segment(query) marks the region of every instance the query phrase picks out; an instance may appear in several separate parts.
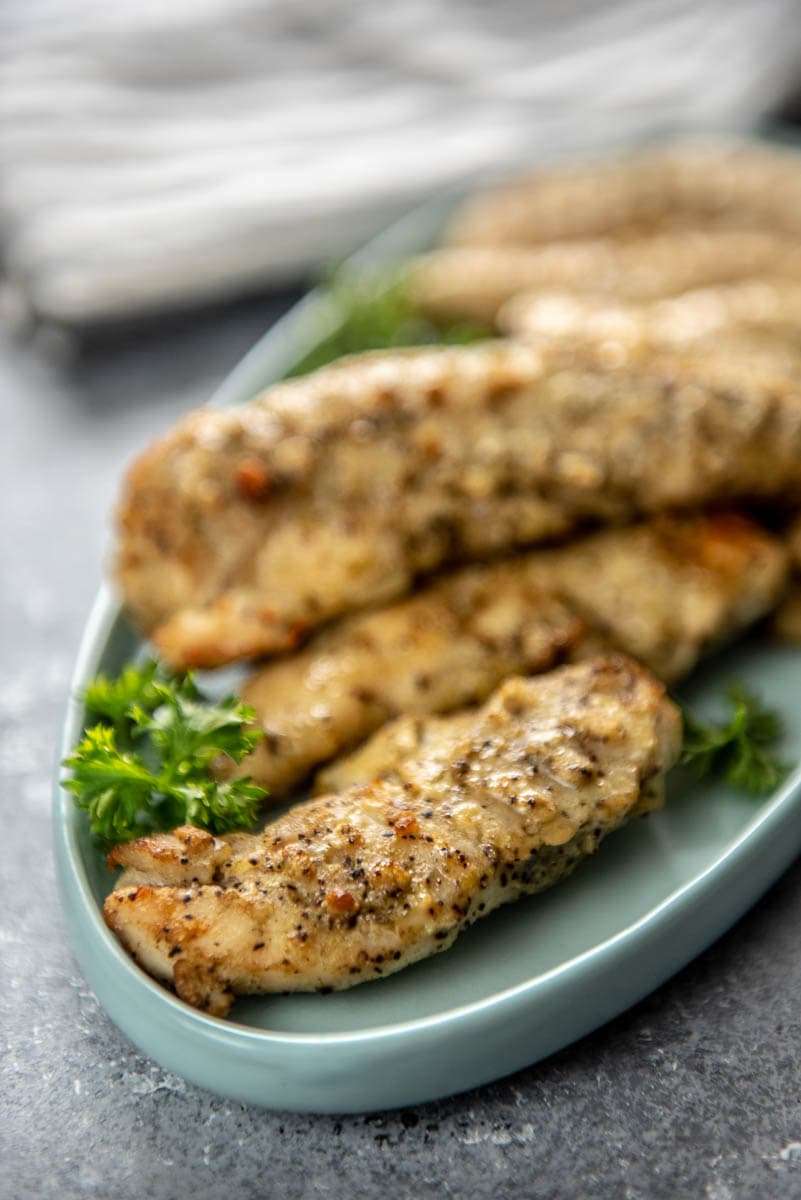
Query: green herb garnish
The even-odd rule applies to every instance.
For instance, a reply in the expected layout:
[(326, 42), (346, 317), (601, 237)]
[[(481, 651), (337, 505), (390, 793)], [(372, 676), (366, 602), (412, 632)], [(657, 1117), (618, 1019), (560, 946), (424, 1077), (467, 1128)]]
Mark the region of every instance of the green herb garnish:
[(202, 698), (191, 675), (171, 677), (151, 661), (140, 667), (128, 666), (115, 680), (100, 675), (89, 685), (84, 698), (88, 714), (97, 719), (64, 764), (73, 774), (66, 784), (79, 808), (88, 811), (92, 834), (107, 846), (188, 822), (216, 833), (254, 825), (265, 791), (246, 778), (229, 781), (217, 780), (209, 768), (223, 754), (238, 763), (252, 751), (262, 734), (249, 726), (256, 713), (231, 695), (216, 705)]
[(774, 747), (784, 733), (779, 715), (765, 708), (759, 699), (740, 685), (734, 685), (726, 693), (734, 711), (729, 721), (719, 725), (704, 723), (684, 711), (684, 744), (680, 762), (689, 767), (699, 778), (712, 773), (721, 775), (734, 787), (755, 795), (764, 795), (773, 791), (787, 774), (787, 767), (777, 755)]
[(402, 275), (373, 271), (355, 271), (351, 268), (334, 273), (324, 288), (325, 300), (331, 307), (333, 319), (331, 332), (295, 364), (288, 377), (304, 375), (343, 356), (370, 350), (433, 344), (465, 344), (493, 337), (496, 333), (491, 327), (470, 321), (436, 322), (417, 311)]

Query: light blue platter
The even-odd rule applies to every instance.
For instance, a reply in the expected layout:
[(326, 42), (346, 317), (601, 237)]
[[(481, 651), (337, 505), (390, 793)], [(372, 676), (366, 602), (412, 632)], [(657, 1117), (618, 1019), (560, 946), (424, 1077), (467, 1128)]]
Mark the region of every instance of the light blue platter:
[[(113, 882), (68, 794), (58, 785), (54, 810), (55, 845), (65, 915), (82, 971), (112, 1019), (148, 1056), (195, 1083), (237, 1100), (278, 1109), (317, 1112), (364, 1112), (427, 1101), (493, 1080), (538, 1060), (603, 1024), (651, 991), (733, 924), (801, 851), (801, 766), (774, 797), (758, 803), (719, 785), (698, 785), (674, 772), (667, 809), (619, 832), (570, 880), (553, 891), (497, 912), (468, 931), (448, 953), (386, 979), (337, 994), (262, 998), (237, 1002), (228, 1021), (210, 1018), (190, 1008), (136, 967), (103, 924), (100, 907)], [(708, 661), (683, 693), (699, 711), (713, 712), (728, 681), (743, 680), (783, 714), (788, 728), (784, 755), (791, 763), (801, 763), (801, 652), (755, 639)], [(214, 404), (239, 404), (282, 375), (329, 331), (333, 315), (322, 297), (313, 292), (256, 345), (213, 398)], [(142, 651), (141, 642), (122, 618), (116, 601), (104, 591), (98, 598), (84, 636), (71, 691), (76, 698), (97, 671), (114, 672)], [(390, 261), (430, 245), (442, 221), (445, 203), (415, 213), (357, 257), (363, 261)], [(66, 755), (80, 735), (85, 713), (75, 697), (68, 706), (61, 753)]]

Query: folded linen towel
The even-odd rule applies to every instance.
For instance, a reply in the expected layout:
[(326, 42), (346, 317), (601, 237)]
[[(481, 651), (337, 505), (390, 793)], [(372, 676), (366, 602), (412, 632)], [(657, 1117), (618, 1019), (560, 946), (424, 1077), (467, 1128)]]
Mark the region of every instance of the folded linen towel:
[(196, 302), (292, 280), (351, 249), (419, 198), (537, 159), (665, 131), (751, 127), (791, 86), (801, 53), (801, 24), (795, 18), (795, 0), (620, 0), (563, 0), (534, 5), (521, 0), (410, 0), (390, 6), (363, 0), (139, 0), (134, 4), (109, 4), (104, 0), (13, 0), (0, 10), (0, 234), (7, 285), (30, 311), (51, 320), (79, 324)]

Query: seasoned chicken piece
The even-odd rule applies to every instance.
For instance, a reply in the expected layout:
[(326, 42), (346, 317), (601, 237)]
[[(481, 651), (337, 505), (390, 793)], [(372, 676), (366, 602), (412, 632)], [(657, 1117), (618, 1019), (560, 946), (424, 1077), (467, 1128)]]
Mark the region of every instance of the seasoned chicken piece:
[(352, 753), (342, 756), (320, 771), (315, 780), (314, 795), (323, 795), (344, 792), (355, 786), (368, 785), (385, 778), (403, 779), (405, 763), (423, 760), (428, 753), (429, 743), (440, 744), (444, 729), (454, 739), (460, 730), (466, 731), (473, 714), (467, 712), (436, 718), (412, 714), (405, 714), (385, 724)]
[(751, 143), (728, 144), (699, 142), (674, 144), (543, 169), (469, 198), (452, 219), (448, 240), (454, 243), (490, 244), (549, 241), (553, 239), (583, 237), (699, 220), (737, 226), (757, 225), (801, 235), (801, 166), (797, 152)]
[(714, 346), (721, 348), (721, 333), (744, 344), (753, 344), (798, 359), (801, 354), (801, 281), (756, 277), (714, 287), (694, 289), (677, 296), (639, 304), (621, 302), (608, 296), (553, 292), (523, 293), (511, 299), (498, 314), (499, 328), (512, 335), (583, 345), (589, 340), (626, 345), (629, 350), (676, 346), (714, 337)]
[(253, 776), (276, 799), (304, 779), (313, 768), (361, 741), (387, 720), (405, 711), (425, 713), (444, 712), (483, 700), (509, 674), (542, 672), (563, 661), (585, 632), (584, 622), (531, 580), (524, 561), (463, 569), (413, 597), (378, 610), (356, 615), (320, 634), (303, 652), (265, 665), (249, 678), (242, 689), (242, 701), (254, 707), (265, 737), (239, 767), (236, 774)]
[(228, 856), (226, 847), (206, 831), (189, 825), (173, 832), (143, 838), (114, 848), (108, 856), (109, 867), (125, 866), (125, 883), (130, 886), (157, 881), (162, 884), (179, 886), (185, 881), (188, 872), (197, 883), (211, 883), (222, 860)]
[[(307, 801), (280, 817), (260, 834), (229, 835), (213, 844), (226, 852), (210, 882), (200, 882), (190, 857), (182, 886), (162, 879), (158, 837), (116, 848), (111, 865), (133, 864), (135, 876), (124, 873), (103, 907), (106, 921), (141, 965), (160, 980), (174, 984), (180, 998), (217, 1015), (225, 1015), (235, 994), (345, 988), (392, 972), (450, 946), (461, 930), (499, 905), (556, 883), (596, 848), (601, 838), (635, 814), (661, 802), (663, 774), (677, 758), (681, 739), (681, 718), (658, 684), (639, 665), (613, 655), (528, 680), (507, 680), (486, 706), (466, 718), (431, 718), (423, 757), (400, 761), (396, 778)], [(198, 832), (186, 827), (166, 836), (169, 841), (196, 838)], [(147, 883), (142, 883), (142, 858), (154, 859)]]
[[(588, 634), (571, 648), (574, 659), (597, 653), (599, 645), (613, 646), (634, 656), (668, 683), (687, 675), (704, 651), (732, 637), (775, 607), (786, 581), (787, 555), (779, 540), (737, 514), (677, 518), (664, 518), (622, 529), (605, 530), (555, 550), (533, 553), (520, 560), (520, 568), (533, 583), (549, 586), (586, 621)], [(420, 731), (436, 727), (417, 717), (422, 708), (410, 706), (403, 717), (386, 725), (353, 754), (340, 758), (316, 774), (315, 791), (336, 791), (380, 776), (399, 755), (425, 750), (419, 741)]]
[(640, 660), (666, 682), (675, 682), (690, 672), (704, 652), (727, 641), (770, 612), (780, 598), (787, 579), (787, 553), (780, 540), (736, 513), (681, 518), (663, 518), (619, 530), (604, 530), (541, 556), (545, 576), (550, 576), (561, 599), (609, 643)]
[(277, 798), (302, 780), (316, 766), (357, 744), (387, 720), (402, 713), (438, 713), (480, 702), (508, 675), (541, 673), (566, 657), (587, 656), (588, 648), (604, 643), (631, 653), (668, 682), (688, 672), (706, 647), (735, 634), (776, 605), (786, 577), (786, 555), (779, 541), (738, 515), (654, 519), (651, 523), (603, 531), (552, 551), (538, 550), (506, 562), (459, 570), (411, 598), (381, 609), (353, 616), (317, 636), (303, 652), (259, 667), (243, 686), (243, 700), (254, 707), (265, 737), (236, 773), (251, 775)]
[(419, 308), (436, 319), (469, 318), (492, 324), (504, 304), (519, 293), (564, 291), (609, 296), (636, 302), (650, 301), (702, 286), (755, 276), (801, 279), (801, 239), (766, 230), (695, 229), (671, 230), (625, 240), (615, 237), (590, 241), (560, 242), (533, 246), (504, 244), (449, 247), (433, 251), (415, 261), (408, 270), (408, 287)]
[(121, 509), (117, 575), (128, 609), (173, 667), (208, 666), (294, 647), (307, 631), (333, 617), (408, 592), (416, 576), (448, 562), (482, 557), (568, 532), (584, 519), (619, 520), (649, 512), (734, 498), (788, 495), (801, 490), (801, 373), (781, 370), (751, 355), (671, 353), (617, 368), (524, 345), (499, 343), (472, 347), (379, 353), (357, 357), (269, 390), (261, 398), (236, 410), (194, 412), (138, 460), (129, 475)]

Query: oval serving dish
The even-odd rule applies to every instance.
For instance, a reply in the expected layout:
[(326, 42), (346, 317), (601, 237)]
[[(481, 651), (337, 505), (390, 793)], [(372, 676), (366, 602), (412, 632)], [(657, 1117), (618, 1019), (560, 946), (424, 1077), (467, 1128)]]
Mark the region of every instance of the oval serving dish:
[[(696, 784), (674, 771), (666, 809), (618, 832), (571, 879), (549, 892), (498, 911), (469, 930), (448, 953), (385, 979), (332, 995), (295, 995), (238, 1000), (228, 1020), (211, 1018), (189, 1007), (138, 969), (103, 923), (102, 904), (114, 881), (89, 835), (86, 819), (58, 782), (54, 810), (54, 836), (61, 891), (69, 931), (83, 973), (111, 1018), (149, 1057), (194, 1083), (237, 1100), (277, 1109), (316, 1112), (362, 1112), (419, 1103), (474, 1087), (535, 1062), (594, 1029), (650, 992), (728, 928), (801, 851), (801, 766), (771, 799), (756, 802), (720, 784)], [(743, 680), (784, 716), (788, 730), (784, 752), (787, 761), (801, 763), (801, 729), (796, 708), (801, 691), (801, 651), (755, 639), (706, 662), (681, 693), (699, 711), (713, 712), (727, 682)], [(282, 375), (330, 331), (333, 314), (323, 295), (311, 293), (257, 344), (212, 398), (216, 405), (241, 404)], [(80, 737), (85, 716), (78, 697), (97, 671), (115, 673), (143, 647), (106, 590), (98, 598), (85, 632), (72, 685), (61, 752), (65, 756)], [(440, 229), (447, 201), (412, 214), (353, 261), (385, 263), (428, 247)]]

